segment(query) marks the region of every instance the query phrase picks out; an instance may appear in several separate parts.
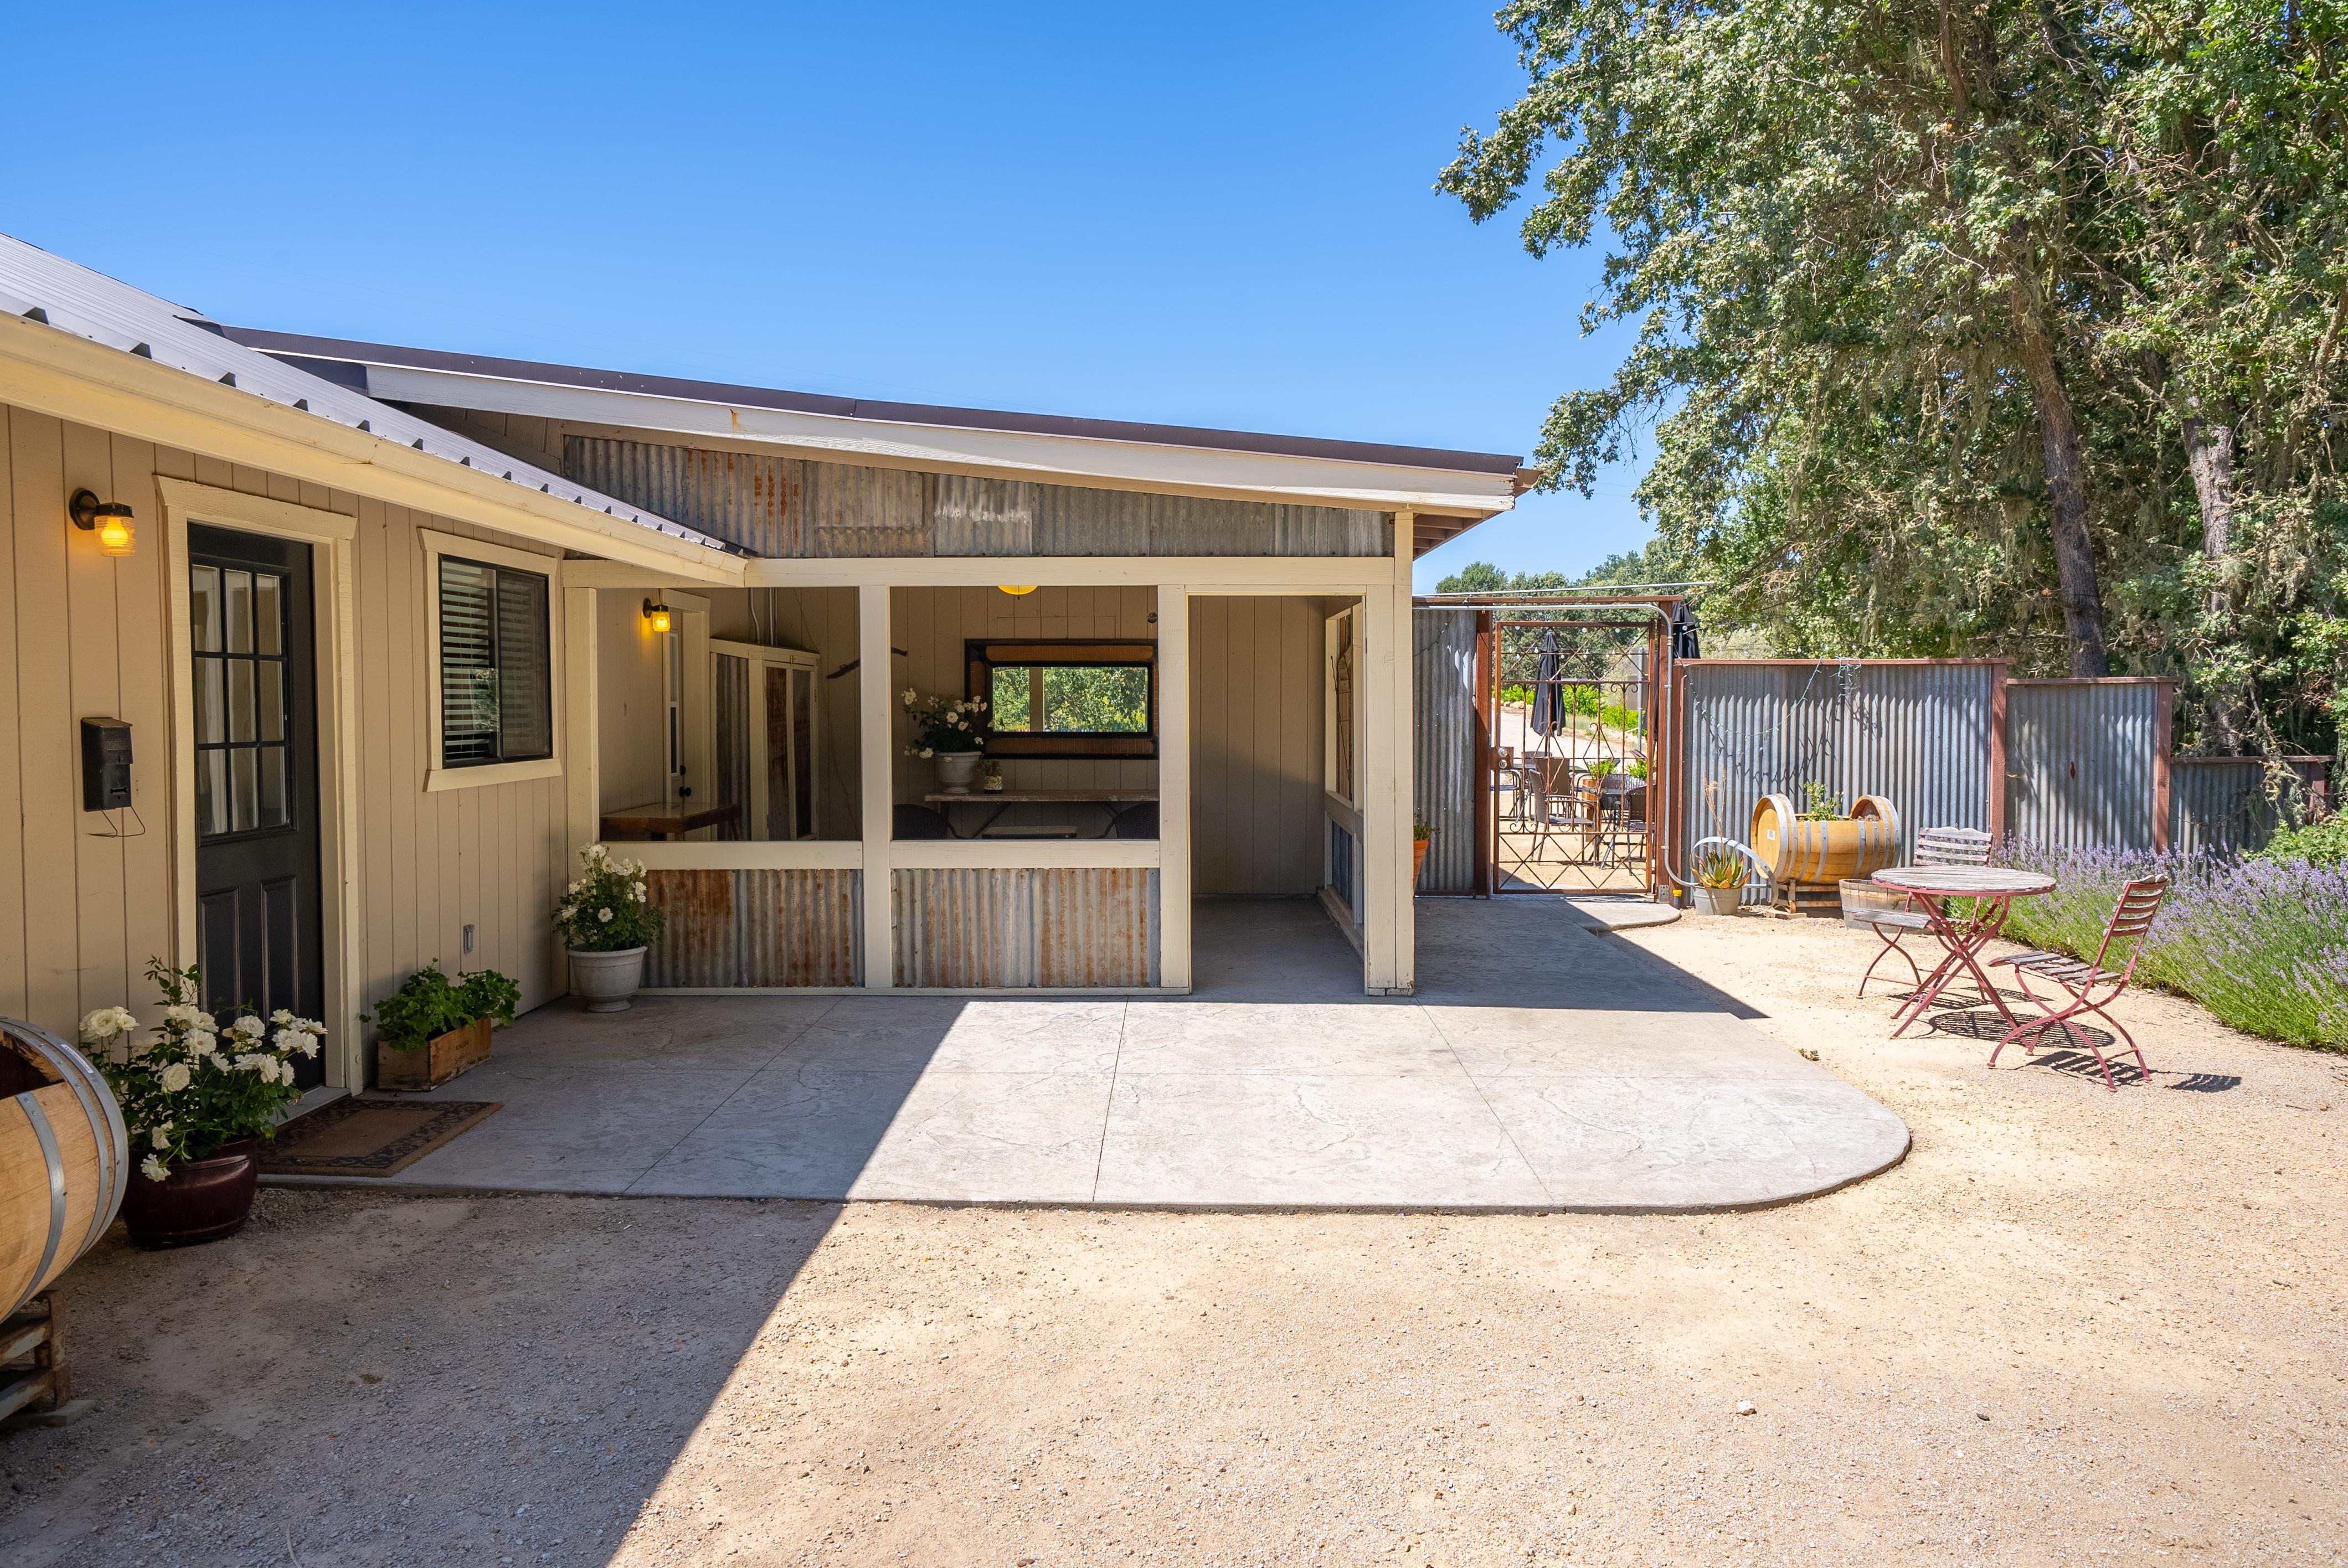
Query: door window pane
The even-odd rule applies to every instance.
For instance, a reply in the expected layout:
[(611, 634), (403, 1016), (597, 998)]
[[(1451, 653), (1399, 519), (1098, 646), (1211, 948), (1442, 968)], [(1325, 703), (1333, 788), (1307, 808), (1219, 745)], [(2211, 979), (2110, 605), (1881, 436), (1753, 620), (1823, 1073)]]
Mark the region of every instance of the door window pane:
[(227, 651), (232, 653), (252, 653), (252, 573), (230, 569), (222, 573)]
[(267, 742), (286, 739), (284, 730), (285, 706), (283, 689), (286, 671), (283, 663), (261, 663), (257, 668), (260, 705), (260, 739)]
[(283, 651), (283, 615), (281, 606), (281, 579), (276, 574), (254, 574), (254, 610), (256, 624), (256, 651), (263, 655), (280, 655)]
[(229, 832), (228, 813), (227, 753), (223, 751), (210, 751), (200, 753), (196, 766), (198, 832), (201, 835), (210, 835)]
[(225, 676), (223, 661), (207, 658), (196, 661), (194, 687), (197, 738), (202, 743), (218, 743), (226, 741), (224, 685)]
[(257, 825), (263, 827), (283, 826), (289, 820), (288, 805), (287, 750), (283, 746), (263, 746), (255, 753), (259, 775), (259, 809)]
[(256, 665), (250, 660), (233, 659), (228, 661), (229, 683), (229, 739), (232, 742), (249, 743), (256, 740), (255, 682)]
[(232, 748), (227, 753), (230, 761), (232, 800), (231, 830), (242, 832), (257, 825), (257, 784), (254, 766), (255, 753), (251, 748)]
[(196, 566), (191, 569), (191, 637), (195, 651), (220, 651), (221, 644), (219, 569), (207, 566)]

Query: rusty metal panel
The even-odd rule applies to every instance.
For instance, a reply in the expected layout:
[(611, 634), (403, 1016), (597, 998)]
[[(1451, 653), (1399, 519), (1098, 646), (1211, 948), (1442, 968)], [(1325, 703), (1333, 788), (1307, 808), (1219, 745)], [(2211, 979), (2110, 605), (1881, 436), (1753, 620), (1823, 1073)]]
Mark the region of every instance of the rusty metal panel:
[(950, 475), (936, 476), (932, 509), (935, 551), (938, 556), (968, 557), (1030, 556), (1034, 554), (1038, 486), (1033, 483)]
[(654, 870), (647, 873), (647, 897), (669, 914), (662, 938), (647, 954), (645, 985), (654, 988), (775, 988), (856, 986), (862, 982), (860, 873), (836, 869), (735, 869), (727, 870)]
[(1473, 893), (1477, 723), (1475, 685), (1476, 614), (1472, 611), (1422, 608), (1414, 611), (1414, 788), (1416, 817), (1431, 830), (1427, 856), (1417, 891), (1431, 894)]
[(1385, 554), (1390, 541), (1391, 515), (1384, 512), (1048, 486), (1037, 486), (1034, 553), (1045, 556), (1188, 556), (1209, 557), (1343, 556), (1373, 557)]
[(653, 509), (761, 556), (784, 557), (808, 553), (797, 519), (803, 508), (799, 497), (804, 465), (795, 459), (671, 445), (566, 435), (564, 441), (565, 475), (636, 505)]
[(1387, 512), (1283, 504), (1271, 507), (1272, 533), (1265, 554), (1286, 557), (1379, 557), (1392, 554), (1392, 514)]
[(925, 557), (933, 553), (933, 538), (926, 496), (926, 476), (917, 472), (808, 461), (804, 466), (808, 555), (829, 559)]
[(2265, 761), (2255, 757), (2176, 758), (2170, 764), (2171, 824), (2169, 846), (2176, 851), (2248, 851), (2263, 846), (2278, 829), (2281, 815), (2269, 793)]
[(2156, 752), (2165, 692), (2157, 682), (2015, 682), (2008, 688), (2008, 830), (2025, 842), (2048, 845), (2147, 849), (2152, 848)]
[(901, 987), (955, 989), (1034, 987), (1037, 982), (1031, 869), (907, 868), (894, 872), (895, 981)]
[(1037, 983), (1046, 987), (1135, 987), (1159, 984), (1158, 872), (1152, 868), (1093, 868), (1038, 869), (1032, 874)]
[[(1670, 872), (1688, 875), (1695, 842), (1712, 835), (1746, 841), (1754, 807), (1764, 794), (1783, 794), (1799, 803), (1814, 780), (1849, 804), (1863, 794), (1889, 799), (1900, 815), (1903, 857), (1913, 854), (1915, 835), (1926, 826), (1988, 827), (1994, 665), (1984, 661), (1882, 662), (1820, 661), (1807, 665), (1722, 661), (1683, 664), (1678, 787), (1685, 804)], [(1747, 891), (1748, 902), (1766, 896), (1757, 885)]]

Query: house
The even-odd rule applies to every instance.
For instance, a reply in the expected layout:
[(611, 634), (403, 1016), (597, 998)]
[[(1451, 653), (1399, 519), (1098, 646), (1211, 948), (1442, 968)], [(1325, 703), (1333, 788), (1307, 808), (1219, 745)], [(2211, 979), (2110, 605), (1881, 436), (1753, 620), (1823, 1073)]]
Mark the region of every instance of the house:
[[(1359, 949), (1369, 991), (1412, 986), (1410, 562), (1510, 503), (1522, 486), (1515, 457), (835, 398), (305, 337), (215, 322), (12, 240), (0, 239), (0, 600), (12, 614), (0, 682), (0, 1011), (64, 1031), (88, 1009), (143, 997), (148, 956), (202, 965), (213, 1000), (290, 1006), (329, 1021), (328, 1087), (365, 1082), (360, 1012), (417, 966), (504, 968), (535, 1007), (566, 989), (547, 915), (584, 845), (624, 841), (671, 916), (646, 983), (664, 989), (1187, 990), (1194, 898), (1317, 896)], [(909, 746), (907, 692), (990, 700), (1003, 793), (963, 794)]]

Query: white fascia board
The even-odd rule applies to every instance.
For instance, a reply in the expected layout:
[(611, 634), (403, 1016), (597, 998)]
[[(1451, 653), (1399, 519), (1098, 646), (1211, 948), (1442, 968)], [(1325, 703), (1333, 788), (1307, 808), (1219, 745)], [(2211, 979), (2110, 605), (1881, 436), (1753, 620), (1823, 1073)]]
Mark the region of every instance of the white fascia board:
[(731, 586), (742, 583), (746, 561), (719, 549), (669, 537), (355, 428), (267, 400), (69, 333), (14, 316), (0, 315), (0, 401), (104, 429), (601, 557), (658, 569), (693, 581)]
[(1132, 489), (1349, 507), (1490, 517), (1513, 507), (1513, 477), (1282, 455), (858, 419), (368, 363), (369, 394), (376, 398), (785, 447), (834, 461), (980, 474), (1081, 487)]

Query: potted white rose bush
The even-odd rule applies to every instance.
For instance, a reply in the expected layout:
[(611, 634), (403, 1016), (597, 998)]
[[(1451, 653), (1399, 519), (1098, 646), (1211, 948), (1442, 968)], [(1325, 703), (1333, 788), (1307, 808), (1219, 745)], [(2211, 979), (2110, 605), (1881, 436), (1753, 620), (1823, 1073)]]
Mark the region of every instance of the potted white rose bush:
[(553, 914), (555, 928), (567, 944), (572, 988), (592, 1013), (626, 1010), (641, 981), (646, 950), (664, 927), (665, 910), (649, 901), (644, 867), (641, 863), (613, 858), (599, 843), (582, 850), (582, 875), (570, 885)]
[(146, 970), (163, 1003), (161, 1020), (141, 1038), (139, 1019), (120, 1006), (97, 1009), (82, 1020), (81, 1034), (115, 1094), (134, 1148), (143, 1152), (140, 1168), (129, 1183), (121, 1209), (135, 1244), (154, 1248), (219, 1240), (244, 1225), (257, 1190), (256, 1151), (261, 1140), (273, 1136), (283, 1111), (300, 1096), (293, 1061), (316, 1058), (324, 1026), (280, 1009), (265, 1019), (248, 1009), (223, 1026), (196, 1002), (201, 991), (199, 968), (173, 969), (155, 958)]
[(968, 794), (983, 755), (988, 703), (981, 699), (967, 700), (938, 695), (922, 698), (909, 687), (900, 693), (901, 703), (911, 717), (916, 732), (915, 740), (905, 748), (905, 755), (934, 761), (942, 793)]

